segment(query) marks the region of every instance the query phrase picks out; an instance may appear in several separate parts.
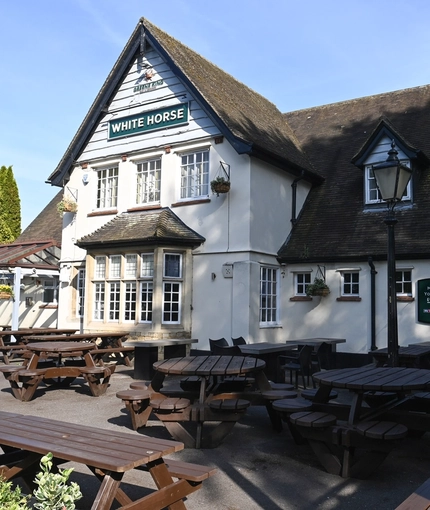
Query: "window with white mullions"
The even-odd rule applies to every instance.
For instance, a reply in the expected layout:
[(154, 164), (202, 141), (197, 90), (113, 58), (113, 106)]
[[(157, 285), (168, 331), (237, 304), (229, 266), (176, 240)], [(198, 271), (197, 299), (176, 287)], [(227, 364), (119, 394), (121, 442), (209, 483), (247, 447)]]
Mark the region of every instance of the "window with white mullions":
[(120, 255), (111, 255), (109, 258), (109, 277), (112, 278), (120, 278), (121, 276), (121, 264), (122, 256)]
[(136, 299), (137, 295), (136, 288), (136, 282), (125, 282), (124, 309), (124, 321), (135, 321), (136, 315)]
[(94, 288), (94, 320), (104, 320), (105, 298), (105, 282), (101, 283), (95, 283)]
[(77, 276), (77, 298), (76, 309), (77, 317), (83, 317), (84, 313), (85, 295), (85, 278), (86, 272), (85, 268), (79, 268)]
[(153, 296), (153, 281), (147, 282), (141, 282), (140, 285), (141, 292), (140, 293), (141, 301), (140, 320), (141, 322), (152, 323)]
[(264, 267), (260, 267), (260, 323), (269, 325), (277, 323), (278, 313), (278, 302), (277, 298), (278, 292), (278, 280), (277, 276), (278, 270), (274, 268)]
[(97, 193), (96, 208), (111, 208), (117, 206), (118, 184), (118, 167), (111, 167), (113, 168), (102, 169), (97, 172), (98, 177), (97, 186)]
[(408, 270), (396, 270), (396, 294), (402, 296), (412, 296), (412, 272), (409, 268)]
[(310, 271), (305, 273), (296, 273), (295, 276), (295, 295), (300, 296), (306, 296), (306, 291), (309, 284), (311, 284), (311, 275)]
[(359, 296), (359, 272), (342, 272), (342, 295), (347, 296)]
[(96, 256), (95, 259), (95, 265), (94, 278), (97, 279), (104, 279), (106, 274), (106, 257), (104, 256)]
[(150, 160), (143, 162), (137, 164), (137, 181), (136, 200), (136, 204), (151, 203), (160, 201), (161, 166), (161, 158)]
[(181, 156), (181, 186), (180, 195), (181, 199), (201, 197), (202, 196), (208, 196), (209, 190), (209, 150), (205, 150), (193, 153), (185, 154)]
[(120, 313), (120, 285), (119, 281), (114, 283), (109, 283), (109, 321), (119, 321)]
[(162, 322), (165, 324), (172, 323), (176, 324), (180, 322), (181, 294), (181, 282), (163, 282), (163, 317)]

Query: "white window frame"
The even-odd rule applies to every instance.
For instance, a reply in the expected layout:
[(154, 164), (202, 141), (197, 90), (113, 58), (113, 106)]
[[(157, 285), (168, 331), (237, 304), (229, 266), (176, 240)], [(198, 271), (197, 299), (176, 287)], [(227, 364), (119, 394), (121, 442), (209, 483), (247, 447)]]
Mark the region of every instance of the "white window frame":
[(109, 279), (120, 279), (121, 277), (122, 256), (117, 254), (115, 255), (110, 255), (109, 258)]
[[(298, 296), (307, 296), (306, 291), (307, 287), (312, 283), (312, 279), (311, 278), (312, 274), (310, 270), (305, 272), (295, 272), (294, 275), (294, 279), (295, 295)], [(309, 280), (307, 281), (304, 280)]]
[(128, 323), (126, 322), (134, 323), (136, 319), (137, 309), (137, 290), (138, 288), (136, 280), (132, 281), (128, 281), (124, 282), (124, 301), (123, 322)]
[(271, 266), (261, 265), (260, 268), (260, 281), (259, 304), (259, 318), (260, 326), (267, 327), (279, 325), (279, 268)]
[(118, 201), (118, 179), (119, 171), (118, 164), (110, 167), (97, 169), (97, 186), (96, 205), (96, 209), (103, 209), (116, 208)]
[(152, 323), (153, 311), (153, 295), (154, 291), (153, 287), (153, 283), (152, 279), (147, 281), (141, 281), (139, 285), (140, 293), (140, 298), (139, 323)]
[[(402, 268), (396, 267), (396, 280), (395, 284), (396, 288), (396, 296), (413, 297), (413, 283), (412, 274), (413, 268)], [(408, 287), (410, 286), (410, 292), (405, 292), (405, 286)], [(410, 277), (408, 280), (405, 273), (410, 273)], [(398, 276), (399, 272), (401, 274), (401, 278), (399, 280)], [(401, 286), (402, 291), (398, 291), (399, 286)]]
[(106, 300), (106, 285), (105, 281), (101, 282), (94, 282), (94, 298), (93, 303), (94, 301), (93, 320), (96, 321), (104, 321), (105, 306)]
[[(181, 253), (173, 252), (164, 252), (163, 257), (163, 282), (162, 315), (162, 324), (177, 324), (181, 323), (182, 307), (182, 273), (183, 257)], [(168, 261), (174, 258), (178, 261), (173, 265), (169, 264)], [(172, 271), (168, 271), (168, 269), (175, 269)]]
[(85, 288), (86, 268), (78, 268), (77, 276), (76, 299), (76, 317), (84, 317), (85, 297)]
[[(360, 271), (354, 270), (341, 270), (341, 297), (356, 297), (360, 295)], [(356, 274), (358, 278), (358, 282), (351, 281)], [(355, 284), (358, 286), (358, 292), (353, 292)], [(347, 276), (346, 281), (345, 280), (345, 276)], [(347, 291), (348, 288), (351, 291)]]
[(208, 148), (180, 154), (180, 200), (190, 200), (209, 196), (209, 181), (210, 159), (210, 153)]
[(94, 280), (104, 280), (106, 277), (106, 256), (102, 255), (104, 256), (97, 256), (96, 255), (94, 265), (95, 263), (94, 272)]
[(108, 322), (114, 322), (118, 323), (120, 319), (121, 294), (121, 282), (117, 281), (107, 282), (108, 288)]
[(131, 279), (135, 279), (137, 276), (138, 259), (137, 254), (126, 254), (125, 257), (125, 261), (124, 276), (127, 280), (127, 278)]
[[(380, 193), (377, 187), (375, 178), (374, 178), (372, 169), (372, 165), (365, 165), (365, 203), (370, 205), (371, 204), (377, 204), (384, 203), (380, 195)], [(402, 201), (411, 201), (412, 193), (412, 180), (410, 180), (406, 188), (405, 193), (402, 198)], [(409, 168), (412, 166), (410, 160), (402, 160), (401, 163)], [(376, 198), (371, 198), (371, 194), (376, 195)]]
[(161, 183), (161, 157), (158, 157), (150, 159), (144, 161), (136, 162), (136, 204), (147, 204), (160, 203)]

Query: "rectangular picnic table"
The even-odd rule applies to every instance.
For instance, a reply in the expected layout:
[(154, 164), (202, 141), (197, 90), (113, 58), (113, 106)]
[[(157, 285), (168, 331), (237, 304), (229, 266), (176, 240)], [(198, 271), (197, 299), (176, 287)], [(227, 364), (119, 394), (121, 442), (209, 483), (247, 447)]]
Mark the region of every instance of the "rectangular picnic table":
[(278, 360), (279, 355), (291, 349), (297, 348), (298, 344), (294, 344), (292, 343), (287, 346), (283, 343), (257, 342), (257, 343), (238, 345), (243, 354), (259, 358), (265, 361), (266, 365), (264, 370), (268, 379), (274, 382), (285, 382), (285, 377), (280, 367)]
[(129, 333), (125, 331), (111, 332), (96, 332), (78, 333), (68, 336), (66, 339), (64, 335), (35, 335), (30, 337), (30, 341), (43, 342), (68, 341), (77, 341), (94, 343), (94, 349), (91, 353), (95, 362), (102, 365), (105, 357), (111, 357), (110, 361), (124, 362), (125, 365), (132, 366), (132, 357), (134, 353), (134, 347), (130, 344), (124, 345), (123, 342), (127, 340)]
[[(408, 346), (399, 346), (399, 365), (404, 367), (430, 369), (430, 345), (416, 344), (412, 344)], [(368, 352), (370, 353), (375, 360), (378, 366), (382, 366), (388, 362), (388, 348), (383, 348)]]
[[(35, 468), (43, 455), (49, 452), (60, 462), (75, 462), (86, 465), (101, 483), (99, 490), (91, 506), (91, 510), (109, 510), (116, 499), (123, 508), (146, 510), (160, 510), (165, 508), (186, 509), (183, 499), (200, 488), (203, 480), (214, 474), (215, 470), (194, 464), (180, 463), (175, 460), (165, 459), (166, 456), (182, 450), (184, 446), (181, 442), (158, 439), (111, 430), (97, 428), (28, 415), (0, 412), (0, 445), (4, 452), (0, 457), (3, 475), (8, 481), (21, 476), (30, 487), (34, 479)], [(134, 469), (148, 471), (158, 489), (133, 502), (120, 486), (125, 473)], [(175, 482), (172, 477), (179, 478)]]

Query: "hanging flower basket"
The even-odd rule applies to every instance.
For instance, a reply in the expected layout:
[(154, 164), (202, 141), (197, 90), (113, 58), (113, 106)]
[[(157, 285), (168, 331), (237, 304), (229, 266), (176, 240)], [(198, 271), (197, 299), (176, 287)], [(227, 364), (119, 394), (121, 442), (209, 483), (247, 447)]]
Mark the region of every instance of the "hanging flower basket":
[(13, 297), (13, 288), (8, 285), (2, 284), (4, 285), (0, 285), (0, 299), (9, 299)]
[(325, 282), (325, 280), (321, 278), (315, 278), (313, 284), (308, 285), (306, 290), (306, 294), (309, 296), (326, 296), (330, 293), (330, 289), (329, 288)]
[(211, 191), (218, 196), (220, 195), (218, 194), (228, 193), (230, 190), (230, 181), (225, 179), (224, 177), (217, 177), (217, 178), (212, 181), (211, 180), (210, 186), (211, 184)]
[(76, 213), (78, 207), (77, 202), (67, 197), (63, 197), (63, 198), (57, 205), (57, 209), (60, 214), (62, 214), (66, 212), (69, 212)]

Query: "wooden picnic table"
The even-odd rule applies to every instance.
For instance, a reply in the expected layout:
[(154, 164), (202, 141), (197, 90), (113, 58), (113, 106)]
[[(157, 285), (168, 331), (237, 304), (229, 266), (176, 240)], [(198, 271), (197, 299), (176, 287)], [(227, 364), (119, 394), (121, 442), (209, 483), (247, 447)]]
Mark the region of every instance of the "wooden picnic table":
[[(430, 369), (430, 345), (418, 344), (411, 344), (408, 346), (399, 346), (399, 365), (405, 367)], [(370, 353), (375, 360), (378, 366), (384, 366), (388, 361), (388, 348), (383, 348), (368, 352)]]
[(24, 402), (32, 399), (38, 386), (42, 381), (48, 384), (54, 384), (58, 386), (68, 386), (78, 377), (84, 377), (93, 396), (99, 396), (105, 393), (109, 383), (110, 377), (115, 370), (115, 366), (97, 367), (91, 354), (96, 344), (88, 342), (57, 341), (53, 342), (36, 342), (27, 344), (26, 349), (33, 354), (29, 361), (23, 365), (4, 365), (0, 370), (11, 385), (13, 395)]
[[(243, 376), (252, 374), (260, 388), (267, 390), (272, 389), (264, 373), (265, 362), (258, 358), (239, 356), (187, 356), (189, 357), (173, 358), (154, 363), (155, 375), (151, 382), (150, 391), (158, 392), (152, 395), (151, 402), (162, 402), (166, 397), (161, 393), (164, 380), (166, 376), (198, 377), (199, 389), (198, 398), (195, 402), (185, 399), (179, 399), (182, 407), (174, 406), (169, 414), (167, 406), (174, 403), (169, 400), (164, 407), (157, 404), (160, 411), (157, 416), (165, 425), (172, 437), (185, 443), (186, 446), (196, 448), (217, 446), (223, 440), (243, 414), (249, 403), (243, 395), (223, 393), (217, 395), (217, 384), (228, 376)], [(189, 423), (197, 426), (190, 432), (184, 425)], [(206, 434), (205, 425), (213, 424), (218, 423), (215, 427), (211, 427)]]
[[(418, 408), (419, 404), (413, 404), (414, 393), (423, 390), (430, 390), (430, 370), (399, 367), (377, 367), (369, 365), (362, 367), (331, 370), (315, 373), (313, 376), (319, 387), (314, 399), (311, 412), (322, 413), (324, 417), (333, 416), (335, 421), (325, 428), (300, 427), (300, 432), (306, 437), (323, 465), (329, 472), (347, 477), (351, 475), (361, 478), (369, 476), (383, 461), (396, 443), (391, 439), (397, 439), (406, 435), (407, 427), (420, 427), (415, 424), (418, 414), (418, 422), (423, 425), (424, 413), (413, 413), (414, 408)], [(334, 389), (346, 389), (351, 393), (351, 404), (330, 404), (329, 399), (330, 391)], [(354, 466), (356, 450), (365, 452)], [(375, 397), (370, 407), (365, 404), (367, 395)], [(368, 426), (375, 427), (370, 436), (363, 430)], [(425, 418), (426, 427), (430, 426), (430, 413)]]
[(290, 349), (294, 349), (297, 348), (298, 344), (292, 344), (287, 346), (283, 343), (258, 342), (256, 343), (239, 345), (240, 350), (244, 354), (259, 358), (265, 360), (266, 366), (264, 370), (268, 379), (274, 382), (285, 382), (285, 377), (278, 360), (280, 354), (285, 353)]
[[(183, 449), (184, 445), (179, 442), (123, 433), (113, 430), (103, 429), (38, 417), (4, 412), (0, 412), (0, 445), (5, 453), (0, 456), (3, 476), (8, 480), (21, 477), (31, 486), (37, 466), (44, 454), (51, 452), (58, 463), (71, 461), (85, 465), (102, 482), (90, 510), (110, 510), (115, 499), (119, 502), (122, 508), (138, 508), (142, 510), (160, 510), (164, 508), (185, 509), (184, 499), (200, 488), (203, 480), (214, 474), (215, 469), (164, 458)], [(148, 471), (157, 488), (140, 499), (133, 501), (122, 488), (121, 484), (124, 474), (134, 469)], [(174, 482), (172, 477), (179, 478)]]
[(68, 341), (77, 341), (94, 343), (94, 351), (91, 353), (95, 362), (102, 365), (107, 357), (111, 361), (123, 362), (128, 366), (132, 366), (132, 357), (134, 353), (134, 345), (124, 345), (123, 342), (127, 340), (129, 333), (125, 331), (111, 332), (95, 332), (76, 333), (65, 338), (64, 335), (34, 335), (30, 337), (30, 341), (45, 342)]

